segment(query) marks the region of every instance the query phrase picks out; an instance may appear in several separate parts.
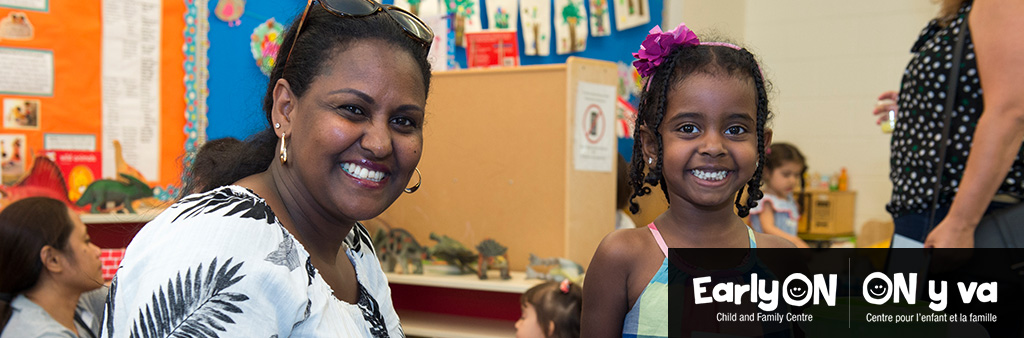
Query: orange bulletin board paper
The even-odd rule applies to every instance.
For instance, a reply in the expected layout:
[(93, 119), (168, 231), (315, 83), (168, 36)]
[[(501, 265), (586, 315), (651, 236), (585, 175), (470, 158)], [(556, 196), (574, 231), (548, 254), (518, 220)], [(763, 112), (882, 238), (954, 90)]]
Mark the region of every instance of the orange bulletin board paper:
[[(50, 1), (46, 12), (14, 8), (0, 7), (0, 18), (6, 18), (13, 12), (24, 13), (34, 30), (33, 38), (23, 41), (0, 38), (0, 48), (28, 49), (52, 52), (54, 69), (53, 90), (52, 96), (42, 96), (0, 93), (0, 99), (39, 100), (38, 128), (12, 128), (0, 123), (0, 134), (24, 134), (26, 157), (25, 170), (31, 166), (31, 159), (44, 151), (44, 134), (94, 134), (96, 142), (95, 150), (99, 151), (103, 142), (111, 142), (102, 138), (101, 52), (102, 44), (102, 1)], [(160, 86), (160, 177), (146, 177), (151, 185), (179, 184), (186, 137), (183, 131), (185, 123), (185, 103), (183, 43), (185, 4), (182, 0), (164, 0), (162, 4)]]

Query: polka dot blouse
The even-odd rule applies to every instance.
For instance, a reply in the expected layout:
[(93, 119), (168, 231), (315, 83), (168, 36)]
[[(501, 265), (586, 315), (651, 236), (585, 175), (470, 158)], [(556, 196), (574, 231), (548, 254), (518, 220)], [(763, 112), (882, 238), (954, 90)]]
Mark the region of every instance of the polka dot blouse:
[[(934, 187), (937, 176), (934, 168), (938, 165), (938, 150), (942, 137), (946, 99), (957, 36), (961, 29), (966, 29), (964, 21), (970, 11), (972, 1), (966, 1), (957, 14), (956, 18), (946, 27), (942, 27), (937, 20), (932, 20), (924, 30), (912, 49), (914, 56), (905, 70), (899, 95), (899, 111), (891, 142), (891, 178), (893, 185), (892, 198), (886, 209), (895, 217), (906, 214), (930, 212)], [(983, 93), (979, 77), (976, 57), (970, 31), (965, 34), (964, 49), (952, 114), (950, 132), (945, 141), (947, 146), (939, 205), (949, 207), (956, 192), (964, 170), (978, 120), (983, 111)], [(1009, 173), (1000, 187), (998, 192), (1019, 196), (1024, 192), (1024, 163), (1018, 155)]]

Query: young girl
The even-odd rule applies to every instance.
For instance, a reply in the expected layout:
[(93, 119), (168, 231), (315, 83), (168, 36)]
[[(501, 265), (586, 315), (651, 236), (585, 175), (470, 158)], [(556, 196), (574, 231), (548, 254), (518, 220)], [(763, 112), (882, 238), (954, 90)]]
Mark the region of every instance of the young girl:
[[(599, 245), (587, 271), (581, 334), (585, 337), (664, 337), (668, 335), (667, 248), (724, 248), (793, 247), (780, 237), (754, 233), (742, 220), (760, 199), (761, 163), (765, 163), (764, 148), (770, 143), (771, 131), (764, 128), (769, 115), (765, 81), (754, 57), (749, 51), (727, 43), (701, 43), (692, 31), (681, 25), (668, 33), (654, 28), (643, 43), (634, 64), (647, 83), (641, 96), (631, 170), (632, 195), (630, 210), (635, 213), (640, 210), (633, 198), (651, 193), (651, 188), (643, 185), (660, 186), (671, 206), (648, 226), (612, 232)], [(740, 204), (744, 187), (750, 196), (745, 204)]]
[(522, 315), (515, 325), (517, 338), (580, 338), (580, 321), (582, 297), (582, 290), (577, 284), (571, 283), (568, 279), (561, 282), (550, 281), (533, 286), (523, 294), (520, 299)]
[(806, 168), (805, 158), (795, 146), (785, 143), (777, 143), (771, 145), (765, 164), (765, 174), (767, 178), (763, 188), (765, 194), (758, 206), (750, 210), (750, 225), (755, 231), (778, 236), (784, 238), (800, 248), (808, 248), (808, 244), (797, 236), (797, 223), (799, 219), (799, 211), (793, 196), (794, 189), (799, 185), (802, 191), (804, 185), (803, 174)]

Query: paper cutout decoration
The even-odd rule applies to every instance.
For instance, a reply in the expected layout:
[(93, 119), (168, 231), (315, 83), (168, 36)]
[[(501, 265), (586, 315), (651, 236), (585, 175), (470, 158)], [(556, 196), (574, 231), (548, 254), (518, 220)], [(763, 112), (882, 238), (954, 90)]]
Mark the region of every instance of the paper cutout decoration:
[(442, 9), (441, 1), (437, 0), (395, 0), (393, 5), (407, 10), (418, 17), (422, 20), (425, 17), (443, 14), (445, 13)]
[(591, 36), (598, 37), (607, 36), (611, 34), (611, 26), (608, 5), (608, 0), (590, 0), (590, 32)]
[(490, 25), (490, 29), (510, 30), (514, 31), (518, 29), (518, 12), (519, 14), (518, 3), (516, 0), (488, 0), (485, 4), (487, 7), (487, 13)]
[(20, 41), (31, 40), (34, 36), (34, 29), (25, 12), (10, 12), (7, 16), (0, 20), (0, 40), (6, 39), (11, 40), (22, 40)]
[(447, 11), (455, 15), (455, 44), (465, 47), (464, 33), (469, 32), (477, 32), (482, 30), (480, 15), (480, 0), (444, 0)]
[(245, 0), (219, 0), (219, 1), (214, 11), (217, 18), (228, 23), (229, 27), (234, 27), (240, 25), (240, 19), (244, 12), (245, 6)]
[(588, 24), (586, 8), (582, 0), (555, 0), (555, 6), (556, 14), (554, 19), (556, 23), (556, 53), (563, 54), (581, 52), (586, 49), (586, 43), (588, 32)]
[(620, 31), (646, 24), (650, 21), (649, 10), (649, 0), (610, 0), (614, 2), (614, 6), (617, 30)]
[(632, 99), (632, 97), (638, 97), (640, 90), (641, 79), (636, 69), (632, 64), (628, 64), (619, 60), (617, 63), (617, 74), (619, 79), (618, 88), (618, 96), (624, 98), (628, 101)]
[(620, 96), (617, 97), (615, 109), (616, 111), (616, 134), (618, 138), (633, 138), (635, 130), (635, 123), (637, 116), (637, 110), (627, 100)]
[(256, 27), (251, 35), (250, 48), (257, 65), (262, 73), (268, 77), (276, 62), (276, 56), (280, 48), (284, 33), (284, 26), (276, 22), (274, 17)]
[(5, 98), (3, 101), (3, 127), (9, 129), (28, 129), (39, 130), (40, 108), (40, 100), (34, 99), (27, 99)]
[(549, 56), (550, 52), (551, 18), (551, 2), (547, 0), (520, 0), (520, 9), (523, 31), (524, 46), (522, 46), (525, 55)]

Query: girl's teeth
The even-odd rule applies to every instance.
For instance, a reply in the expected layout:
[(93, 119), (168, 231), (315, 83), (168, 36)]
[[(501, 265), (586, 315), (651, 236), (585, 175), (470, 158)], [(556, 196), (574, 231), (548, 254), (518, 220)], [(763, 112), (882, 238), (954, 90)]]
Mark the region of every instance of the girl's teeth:
[(723, 180), (727, 175), (728, 171), (704, 172), (706, 171), (699, 170), (693, 169), (695, 170), (691, 170), (691, 173), (698, 178), (703, 180), (718, 181)]
[(346, 172), (355, 177), (366, 180), (377, 182), (381, 181), (386, 175), (382, 172), (374, 171), (357, 165), (353, 163), (347, 163), (342, 165), (342, 169)]

